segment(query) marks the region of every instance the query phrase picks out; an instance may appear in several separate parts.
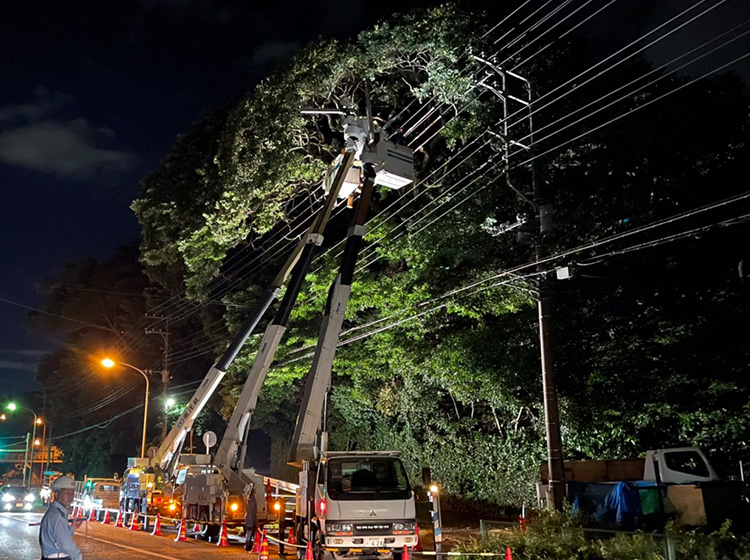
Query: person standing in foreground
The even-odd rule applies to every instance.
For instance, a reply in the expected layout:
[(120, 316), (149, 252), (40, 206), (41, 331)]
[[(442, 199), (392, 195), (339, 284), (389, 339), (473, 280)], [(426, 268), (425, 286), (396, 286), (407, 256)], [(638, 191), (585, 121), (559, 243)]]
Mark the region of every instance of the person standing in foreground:
[(257, 510), (256, 491), (254, 487), (252, 488), (247, 496), (246, 505), (245, 534), (245, 551), (252, 551), (257, 525)]
[(75, 490), (74, 482), (70, 477), (62, 476), (53, 481), (52, 489), (54, 496), (54, 500), (43, 517), (40, 526), (39, 540), (42, 553), (42, 560), (61, 559), (69, 558), (73, 560), (82, 560), (82, 553), (73, 540), (74, 530), (85, 520), (81, 518), (72, 520), (72, 526), (68, 520), (68, 508), (73, 501)]

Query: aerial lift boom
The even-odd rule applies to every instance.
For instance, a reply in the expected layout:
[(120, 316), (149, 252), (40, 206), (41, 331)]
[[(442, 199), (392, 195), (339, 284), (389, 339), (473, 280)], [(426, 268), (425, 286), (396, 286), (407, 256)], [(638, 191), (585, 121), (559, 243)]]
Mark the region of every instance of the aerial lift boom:
[[(209, 399), (213, 394), (247, 339), (280, 292), (282, 286), (290, 273), (298, 263), (303, 262), (302, 268), (308, 267), (314, 249), (322, 243), (324, 230), (334, 207), (340, 189), (353, 158), (353, 154), (345, 154), (337, 173), (327, 192), (323, 207), (319, 211), (316, 218), (259, 301), (252, 314), (247, 318), (227, 349), (218, 361), (210, 369), (165, 439), (156, 452), (151, 462), (171, 477), (176, 470), (182, 446), (196, 419)], [(299, 279), (295, 279), (297, 287), (290, 289), (299, 291)]]

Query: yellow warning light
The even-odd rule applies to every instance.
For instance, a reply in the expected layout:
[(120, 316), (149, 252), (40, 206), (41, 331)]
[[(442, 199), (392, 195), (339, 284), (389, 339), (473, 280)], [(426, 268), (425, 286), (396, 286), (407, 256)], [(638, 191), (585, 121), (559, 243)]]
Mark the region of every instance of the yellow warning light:
[(230, 505), (230, 509), (233, 511), (237, 511), (239, 506), (238, 505), (237, 503), (233, 503)]
[(430, 492), (435, 493), (437, 493), (439, 489), (438, 490), (438, 486), (433, 484), (433, 485), (430, 486)]
[(275, 502), (274, 505), (274, 510), (278, 512), (279, 511), (280, 511), (281, 506), (279, 502)]

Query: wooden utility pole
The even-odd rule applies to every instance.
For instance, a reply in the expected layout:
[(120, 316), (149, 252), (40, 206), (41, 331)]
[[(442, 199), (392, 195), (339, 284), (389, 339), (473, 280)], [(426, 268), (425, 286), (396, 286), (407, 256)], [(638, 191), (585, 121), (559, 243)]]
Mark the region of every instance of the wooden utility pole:
[[(162, 373), (161, 371), (162, 393), (163, 406), (162, 411), (162, 428), (161, 439), (162, 443), (166, 439), (168, 419), (167, 414), (167, 405), (169, 382), (170, 378), (169, 369), (169, 325), (168, 318), (164, 318), (164, 330), (146, 329), (146, 334), (158, 334), (162, 336), (163, 340)], [(151, 317), (155, 319), (160, 317)]]

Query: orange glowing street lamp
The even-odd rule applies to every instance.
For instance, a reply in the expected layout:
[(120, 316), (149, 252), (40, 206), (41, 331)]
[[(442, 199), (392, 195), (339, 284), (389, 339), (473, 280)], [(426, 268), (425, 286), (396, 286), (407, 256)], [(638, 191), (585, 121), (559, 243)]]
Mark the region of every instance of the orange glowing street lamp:
[(146, 433), (147, 427), (148, 400), (149, 396), (149, 380), (146, 372), (132, 365), (122, 362), (116, 362), (108, 357), (99, 362), (106, 368), (110, 369), (117, 365), (129, 368), (141, 374), (145, 380), (146, 384), (144, 407), (141, 454), (141, 458), (145, 458)]

